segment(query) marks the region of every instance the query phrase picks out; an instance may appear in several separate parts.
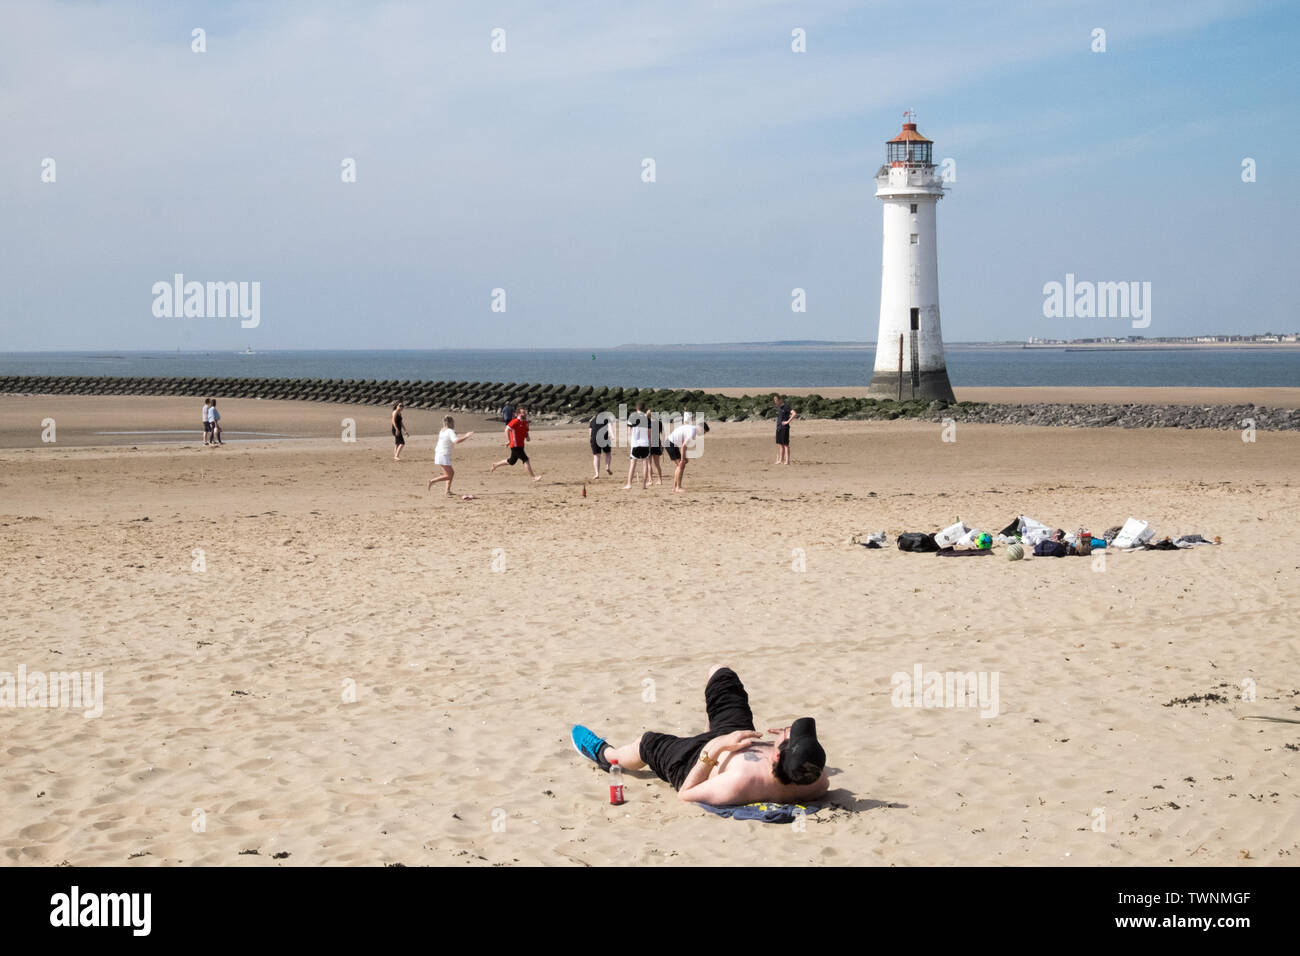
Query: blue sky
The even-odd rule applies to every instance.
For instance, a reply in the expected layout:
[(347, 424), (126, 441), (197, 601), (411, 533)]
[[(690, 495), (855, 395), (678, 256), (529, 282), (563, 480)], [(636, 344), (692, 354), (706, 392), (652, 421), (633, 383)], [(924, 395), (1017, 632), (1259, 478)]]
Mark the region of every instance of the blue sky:
[[(942, 326), (949, 342), (1132, 333), (1125, 319), (1045, 319), (1042, 285), (1065, 278), (1152, 283), (1152, 335), (1297, 330), (1298, 199), (1291, 168), (1297, 148), (1297, 5), (1277, 2), (973, 2), (917, 5), (910, 23), (897, 3), (221, 3), (43, 3), (7, 2), (0, 42), (0, 285), (0, 349), (605, 347), (625, 343), (790, 339), (874, 340), (878, 315), (881, 215), (872, 178), (907, 107), (958, 175), (938, 212)], [(261, 282), (261, 325), (243, 330), (237, 319), (154, 317), (152, 285), (178, 272), (193, 280)], [(808, 312), (791, 313), (792, 288), (806, 289)], [(340, 182), (343, 158), (356, 159), (357, 183)], [(1241, 182), (1242, 158), (1257, 161), (1257, 182)], [(207, 52), (191, 52), (193, 28), (207, 30)], [(506, 289), (506, 313), (490, 311), (492, 289)], [(807, 53), (791, 52), (793, 28), (806, 30)], [(506, 53), (491, 52), (491, 30), (506, 30)], [(640, 181), (644, 157), (655, 159), (657, 182)], [(56, 182), (40, 181), (44, 158), (56, 160)], [(1096, 27), (1106, 29), (1106, 53), (1091, 52)]]

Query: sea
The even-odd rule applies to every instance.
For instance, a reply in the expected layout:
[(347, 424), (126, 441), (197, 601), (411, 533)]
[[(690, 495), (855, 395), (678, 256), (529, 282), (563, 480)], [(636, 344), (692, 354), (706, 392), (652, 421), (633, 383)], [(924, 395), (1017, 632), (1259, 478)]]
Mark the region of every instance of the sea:
[[(771, 346), (659, 348), (382, 351), (109, 351), (0, 353), (0, 376), (232, 377), (477, 381), (671, 389), (736, 387), (775, 388), (863, 387), (870, 383), (875, 347), (849, 346)], [(1300, 347), (1119, 349), (1102, 351), (1020, 347), (948, 345), (945, 358), (953, 386), (1061, 386), (1300, 387)]]

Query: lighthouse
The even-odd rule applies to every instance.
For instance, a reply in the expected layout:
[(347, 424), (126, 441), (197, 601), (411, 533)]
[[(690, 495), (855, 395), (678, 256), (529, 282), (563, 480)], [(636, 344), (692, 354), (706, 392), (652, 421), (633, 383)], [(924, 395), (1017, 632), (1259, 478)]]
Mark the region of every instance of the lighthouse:
[(940, 325), (936, 231), (936, 209), (945, 189), (932, 159), (932, 142), (920, 134), (909, 110), (900, 133), (886, 143), (886, 161), (876, 174), (876, 197), (883, 202), (883, 238), (880, 313), (875, 364), (869, 392), (882, 398), (917, 398), (956, 401), (948, 378)]

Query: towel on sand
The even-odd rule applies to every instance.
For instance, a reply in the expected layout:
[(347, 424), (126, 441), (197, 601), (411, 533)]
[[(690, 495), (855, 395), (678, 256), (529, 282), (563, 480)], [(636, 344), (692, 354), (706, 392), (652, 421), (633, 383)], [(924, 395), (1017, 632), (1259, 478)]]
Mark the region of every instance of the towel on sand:
[(767, 823), (792, 823), (801, 809), (806, 815), (815, 814), (822, 807), (814, 805), (808, 805), (765, 803), (756, 803), (734, 806), (722, 806), (698, 803), (699, 807), (714, 814), (738, 820), (757, 820)]

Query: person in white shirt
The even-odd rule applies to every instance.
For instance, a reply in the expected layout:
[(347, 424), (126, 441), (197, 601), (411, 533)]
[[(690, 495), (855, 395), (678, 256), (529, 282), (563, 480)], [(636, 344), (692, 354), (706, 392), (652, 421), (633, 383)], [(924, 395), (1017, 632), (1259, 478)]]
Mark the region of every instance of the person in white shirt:
[(445, 416), (443, 420), (443, 426), (438, 435), (435, 451), (435, 463), (441, 467), (443, 472), (441, 476), (431, 479), (428, 483), (427, 490), (431, 490), (434, 483), (446, 481), (446, 496), (452, 496), (452, 483), (454, 476), (454, 469), (451, 463), (451, 454), (454, 446), (472, 437), (474, 432), (468, 432), (458, 437), (454, 429), (454, 419), (450, 416)]
[(665, 447), (670, 458), (675, 464), (673, 491), (680, 494), (683, 490), (682, 483), (688, 459), (687, 447), (698, 438), (701, 432), (706, 433), (710, 430), (707, 423), (702, 423), (698, 426), (694, 424), (690, 413), (686, 413), (684, 423), (673, 430), (667, 438)]
[(212, 440), (212, 424), (210, 403), (212, 399), (205, 399), (202, 408), (202, 418), (204, 434), (204, 446), (210, 445)]
[(639, 462), (643, 470), (642, 484), (643, 489), (648, 488), (650, 473), (650, 421), (643, 403), (638, 403), (635, 412), (628, 417), (629, 433), (629, 457), (630, 461), (627, 482), (623, 487), (625, 491), (631, 489)]
[(222, 430), (220, 424), (220, 415), (216, 407), (216, 399), (209, 399), (210, 405), (209, 413), (212, 429), (212, 434), (213, 444), (218, 445), (224, 445), (224, 441), (222, 438)]

